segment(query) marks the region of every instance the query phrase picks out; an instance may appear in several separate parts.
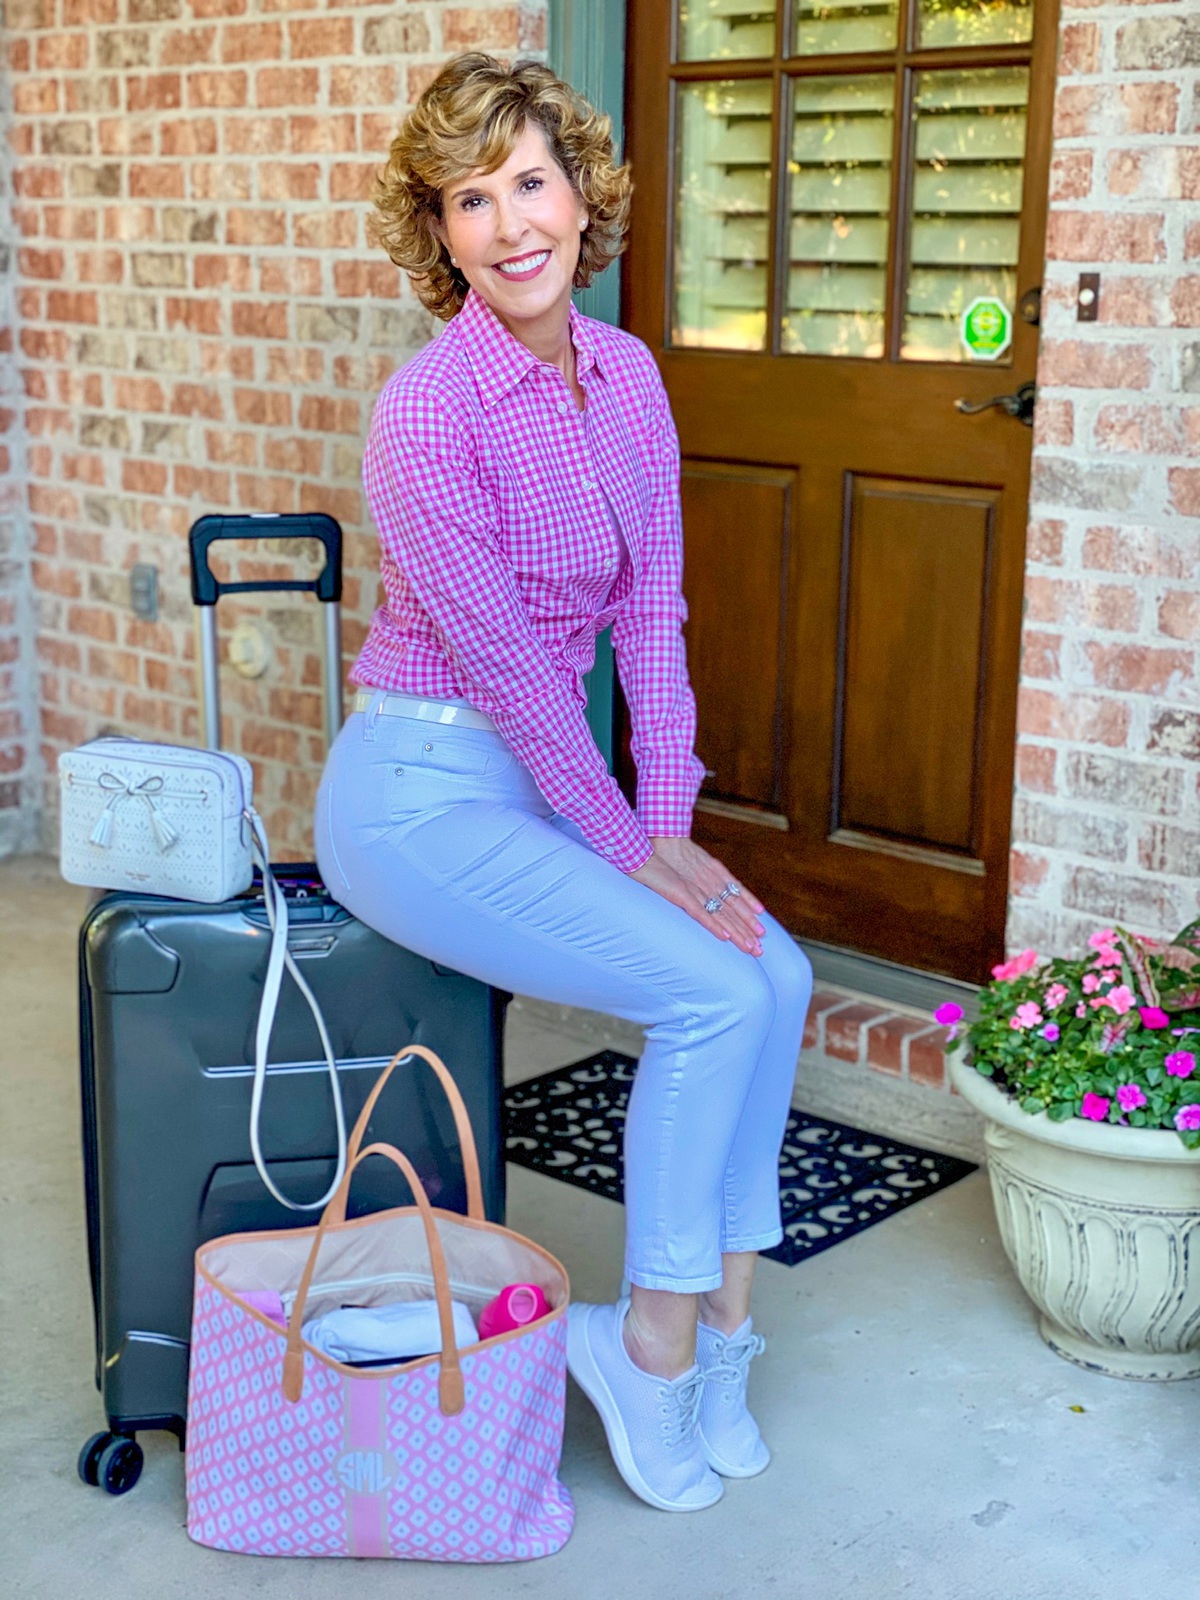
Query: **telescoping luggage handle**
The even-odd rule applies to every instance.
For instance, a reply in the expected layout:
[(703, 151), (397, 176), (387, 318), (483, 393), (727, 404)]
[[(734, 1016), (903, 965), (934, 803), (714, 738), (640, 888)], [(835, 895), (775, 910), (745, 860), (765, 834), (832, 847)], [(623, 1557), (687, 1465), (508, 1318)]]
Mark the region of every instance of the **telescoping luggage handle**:
[[(220, 749), (220, 712), (216, 605), (223, 594), (290, 592), (312, 592), (323, 604), (324, 626), (325, 731), (328, 744), (333, 742), (342, 723), (340, 602), (342, 591), (342, 530), (334, 518), (324, 513), (204, 515), (193, 524), (189, 534), (192, 598), (199, 609), (202, 699), (205, 742), (213, 749)], [(221, 582), (212, 571), (209, 559), (210, 547), (219, 540), (316, 539), (325, 547), (325, 566), (315, 579), (263, 580)]]
[[(344, 1113), (335, 1054), (320, 1007), (287, 948), (288, 914), (286, 898), (271, 870), (265, 829), (253, 808), (245, 814), (252, 833), (252, 849), (262, 872), (264, 902), (272, 935), (255, 1038), (255, 1056), (249, 1132), (252, 1157), (265, 1187), (280, 1204), (293, 1211), (321, 1211), (337, 1193), (346, 1173), (347, 1147)], [(201, 687), (205, 743), (215, 751), (221, 748), (216, 606), (223, 593), (313, 592), (324, 605), (325, 733), (331, 745), (342, 722), (340, 604), (342, 585), (342, 531), (335, 519), (323, 512), (285, 515), (265, 514), (206, 515), (197, 520), (188, 533), (192, 592), (200, 624)], [(261, 1148), (260, 1131), (268, 1051), (285, 971), (291, 976), (313, 1015), (330, 1079), (337, 1131), (337, 1162), (330, 1188), (315, 1202), (298, 1202), (285, 1195), (273, 1180)], [(219, 540), (316, 539), (325, 547), (325, 566), (315, 579), (219, 581), (209, 562), (210, 547)]]

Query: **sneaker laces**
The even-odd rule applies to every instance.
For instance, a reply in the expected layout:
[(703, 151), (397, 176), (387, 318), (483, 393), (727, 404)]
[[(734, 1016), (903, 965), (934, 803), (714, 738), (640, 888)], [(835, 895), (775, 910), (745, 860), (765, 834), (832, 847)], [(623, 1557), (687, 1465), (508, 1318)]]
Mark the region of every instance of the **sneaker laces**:
[(660, 1410), (663, 1416), (661, 1428), (666, 1444), (672, 1447), (687, 1443), (694, 1437), (698, 1427), (699, 1413), (704, 1391), (704, 1375), (698, 1371), (685, 1382), (662, 1387), (659, 1392), (662, 1403)]
[(730, 1386), (737, 1385), (740, 1390), (747, 1384), (749, 1363), (765, 1350), (765, 1338), (751, 1331), (737, 1337), (721, 1338), (716, 1347), (715, 1360), (704, 1374), (704, 1379)]

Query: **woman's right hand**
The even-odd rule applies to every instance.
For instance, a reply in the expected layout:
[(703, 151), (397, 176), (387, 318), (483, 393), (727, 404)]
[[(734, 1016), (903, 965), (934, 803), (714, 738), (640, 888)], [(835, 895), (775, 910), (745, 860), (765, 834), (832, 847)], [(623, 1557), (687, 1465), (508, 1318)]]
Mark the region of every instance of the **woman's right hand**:
[(651, 839), (653, 853), (645, 863), (629, 875), (683, 910), (718, 939), (730, 942), (753, 956), (760, 956), (762, 927), (754, 912), (762, 909), (758, 900), (743, 887), (740, 896), (731, 896), (724, 900), (718, 913), (705, 910), (707, 900), (718, 896), (733, 877), (723, 865), (689, 839)]

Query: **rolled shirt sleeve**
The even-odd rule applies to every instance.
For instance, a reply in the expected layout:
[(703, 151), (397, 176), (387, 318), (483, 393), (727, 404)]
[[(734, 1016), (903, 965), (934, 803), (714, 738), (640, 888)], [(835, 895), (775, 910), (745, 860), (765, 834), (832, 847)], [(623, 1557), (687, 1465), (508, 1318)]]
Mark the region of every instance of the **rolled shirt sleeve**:
[[(364, 484), (384, 551), (401, 569), (429, 618), (466, 697), (492, 720), (553, 808), (577, 824), (590, 845), (625, 872), (635, 871), (653, 853), (646, 830), (609, 773), (588, 727), (583, 699), (572, 691), (534, 630), (512, 566), (500, 542), (497, 505), (481, 483), (471, 434), (433, 399), (420, 407), (420, 419), (409, 419), (386, 389), (377, 407), (364, 461)], [(652, 762), (659, 761), (660, 736), (652, 740)], [(668, 813), (656, 805), (647, 814), (659, 821)], [(665, 787), (655, 776), (649, 793)]]

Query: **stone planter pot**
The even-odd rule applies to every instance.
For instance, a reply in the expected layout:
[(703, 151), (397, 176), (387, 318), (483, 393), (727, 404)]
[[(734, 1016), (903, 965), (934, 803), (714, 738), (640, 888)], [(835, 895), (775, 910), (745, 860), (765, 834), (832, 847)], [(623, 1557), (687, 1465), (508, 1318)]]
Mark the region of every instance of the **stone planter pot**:
[(1027, 1112), (954, 1052), (949, 1062), (952, 1084), (984, 1118), (990, 1179), (1002, 1240), (1018, 1278), (1037, 1307), (1041, 1333), (1054, 1352), (1086, 1368), (1117, 1377), (1160, 1381), (1200, 1376), (1200, 1151), (1187, 1150), (1172, 1131), (1124, 1128), (1075, 1119), (1061, 1124)]

